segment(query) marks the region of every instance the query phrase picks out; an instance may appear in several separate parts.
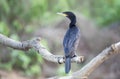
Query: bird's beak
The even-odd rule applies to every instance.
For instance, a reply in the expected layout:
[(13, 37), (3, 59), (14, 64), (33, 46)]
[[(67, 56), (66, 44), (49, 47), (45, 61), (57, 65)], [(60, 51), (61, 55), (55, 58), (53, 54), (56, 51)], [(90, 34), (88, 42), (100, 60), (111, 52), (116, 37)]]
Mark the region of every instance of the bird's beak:
[(69, 16), (67, 14), (61, 13), (56, 13), (63, 16)]

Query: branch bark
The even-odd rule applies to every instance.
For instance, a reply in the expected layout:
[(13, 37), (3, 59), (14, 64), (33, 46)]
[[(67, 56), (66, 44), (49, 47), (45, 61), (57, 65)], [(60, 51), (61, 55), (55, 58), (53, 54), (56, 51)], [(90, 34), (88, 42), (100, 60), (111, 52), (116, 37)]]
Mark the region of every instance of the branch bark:
[[(9, 47), (21, 50), (29, 50), (30, 48), (34, 48), (38, 53), (42, 55), (43, 58), (49, 61), (54, 62), (60, 63), (64, 63), (65, 59), (64, 60), (64, 56), (54, 55), (48, 51), (45, 47), (41, 45), (40, 41), (41, 39), (40, 37), (32, 39), (33, 40), (30, 40), (22, 42), (16, 41), (5, 36), (1, 34), (0, 35), (0, 44), (2, 44)], [(116, 54), (120, 53), (119, 50), (120, 52), (120, 42), (116, 43), (105, 49), (98, 55), (95, 57), (87, 64), (82, 68), (79, 70), (68, 76), (58, 77), (57, 76), (52, 78), (48, 78), (51, 79), (79, 79), (77, 78), (81, 79), (85, 79), (88, 78), (89, 75), (101, 64), (106, 60), (112, 56)], [(78, 56), (70, 60), (73, 62), (76, 62), (81, 63), (79, 62), (83, 61), (83, 56), (81, 57), (82, 56)]]
[(100, 65), (106, 60), (112, 56), (116, 54), (120, 53), (120, 42), (113, 44), (109, 47), (103, 50), (100, 54), (95, 57), (87, 64), (82, 68), (79, 70), (75, 72), (69, 76), (60, 77), (48, 78), (51, 79), (87, 79), (90, 74)]
[[(60, 55), (54, 55), (51, 53), (40, 43), (41, 39), (40, 37), (34, 38), (33, 39), (22, 42), (16, 41), (5, 36), (1, 34), (0, 35), (0, 44), (2, 44), (9, 47), (16, 49), (22, 50), (26, 50), (26, 51), (32, 48), (33, 48), (45, 59), (49, 61), (57, 63), (62, 63), (60, 64), (64, 63), (65, 59), (64, 60), (64, 56)], [(82, 56), (78, 56), (76, 57), (71, 59), (72, 62), (76, 62), (79, 63), (83, 61), (84, 57)]]

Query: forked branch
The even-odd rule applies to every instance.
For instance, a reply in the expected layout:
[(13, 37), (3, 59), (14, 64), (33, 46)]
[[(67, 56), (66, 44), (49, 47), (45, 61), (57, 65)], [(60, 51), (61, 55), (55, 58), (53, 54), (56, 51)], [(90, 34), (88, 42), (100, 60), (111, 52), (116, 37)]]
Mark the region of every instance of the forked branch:
[[(47, 50), (44, 46), (42, 46), (40, 42), (41, 38), (37, 37), (39, 38), (34, 38), (34, 39), (22, 42), (16, 41), (5, 36), (1, 34), (0, 35), (0, 44), (2, 44), (9, 47), (16, 49), (23, 50), (28, 50), (32, 48), (33, 48), (45, 59), (52, 62), (60, 63), (64, 63), (65, 59), (64, 60), (64, 56), (54, 55)], [(100, 54), (95, 57), (87, 64), (82, 68), (79, 70), (68, 76), (59, 77), (55, 76), (57, 77), (48, 78), (51, 79), (84, 79), (88, 78), (89, 75), (101, 64), (106, 60), (112, 56), (116, 54), (120, 53), (120, 42), (119, 42), (115, 44), (114, 44), (107, 48), (103, 50)], [(79, 63), (83, 61), (83, 57), (79, 56), (76, 57), (71, 60), (73, 62), (77, 62)]]

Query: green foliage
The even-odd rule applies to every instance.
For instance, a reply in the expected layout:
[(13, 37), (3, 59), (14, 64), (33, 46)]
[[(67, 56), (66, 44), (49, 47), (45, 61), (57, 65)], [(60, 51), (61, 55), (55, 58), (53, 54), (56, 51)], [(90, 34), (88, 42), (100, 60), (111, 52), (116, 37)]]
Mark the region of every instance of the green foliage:
[(23, 28), (20, 22), (16, 20), (14, 20), (12, 26), (13, 24), (13, 28), (19, 31), (20, 30), (24, 29)]
[(11, 33), (10, 38), (15, 40), (19, 40), (19, 38), (17, 34), (12, 34)]
[(58, 75), (61, 76), (65, 76), (66, 74), (65, 75), (65, 70), (64, 65), (63, 65), (59, 67), (57, 71)]
[(12, 63), (10, 62), (4, 62), (4, 63), (0, 61), (0, 69), (5, 69), (9, 71), (13, 70), (12, 69)]
[[(31, 49), (27, 52), (26, 52), (18, 50), (12, 50), (10, 58), (11, 56), (11, 58), (8, 62), (4, 63), (6, 62), (2, 63), (1, 61), (0, 68), (4, 69), (11, 70), (14, 68), (17, 68), (18, 70), (18, 68), (23, 71), (26, 72), (24, 73), (30, 76), (35, 75), (40, 75), (41, 71), (41, 65), (43, 62), (43, 58), (39, 55), (41, 54), (37, 54), (39, 53), (37, 52), (32, 49)], [(40, 42), (47, 48), (49, 47), (47, 47), (47, 43), (44, 39), (43, 41)], [(14, 39), (19, 39), (15, 36), (17, 35), (12, 35), (11, 38)]]
[(63, 76), (70, 75), (72, 72), (70, 70), (69, 74), (67, 74), (65, 73), (65, 69), (64, 65), (62, 65), (58, 68), (57, 72), (59, 76)]
[(40, 64), (34, 64), (36, 65), (31, 65), (25, 72), (26, 74), (30, 76), (33, 75), (40, 75), (41, 73), (41, 69), (39, 65)]
[[(29, 35), (31, 35), (37, 28), (38, 25), (39, 27), (42, 25), (49, 26), (50, 23), (55, 23), (56, 18), (58, 18), (56, 13), (58, 12), (69, 11), (76, 11), (79, 15), (79, 13), (83, 13), (85, 16), (94, 18), (96, 22), (102, 25), (106, 25), (116, 21), (119, 21), (120, 19), (120, 0), (78, 0), (0, 0), (0, 33), (1, 33), (10, 37), (11, 38), (16, 40), (27, 39)], [(41, 65), (43, 62), (43, 60), (41, 56), (35, 52), (36, 51), (31, 50), (27, 53), (23, 51), (13, 50), (9, 50), (11, 59), (7, 62), (0, 62), (0, 68), (10, 70), (14, 68), (20, 69), (28, 75), (37, 75), (41, 73)], [(65, 75), (64, 70), (64, 66), (60, 66), (60, 67), (57, 72), (60, 75)], [(46, 40), (41, 40), (42, 44), (49, 50), (49, 48)]]
[[(36, 1), (30, 0), (32, 1), (27, 0), (28, 4), (27, 5), (25, 0), (16, 1), (14, 0), (7, 1), (9, 0), (0, 0), (0, 33), (1, 33), (5, 35), (9, 35), (9, 37), (16, 40), (20, 40), (20, 38), (19, 34), (32, 33), (35, 28), (33, 28), (34, 26), (29, 24), (35, 19), (43, 18), (44, 14), (48, 16), (48, 15), (44, 13), (46, 12), (48, 7), (47, 4), (48, 1), (46, 0), (34, 0)], [(10, 70), (14, 68), (19, 69), (26, 73), (28, 75), (36, 75), (41, 73), (41, 68), (40, 63), (43, 63), (43, 60), (41, 56), (36, 52), (32, 50), (28, 51), (31, 53), (25, 53), (24, 51), (16, 50), (11, 50), (10, 58), (12, 58), (7, 62), (2, 62), (1, 60), (0, 68)], [(49, 49), (47, 46), (47, 44), (46, 40), (42, 40), (41, 42)]]
[(120, 20), (120, 14), (119, 16), (120, 12), (120, 9), (119, 11), (120, 5), (120, 0), (99, 0), (101, 1), (92, 0), (93, 2), (93, 6), (92, 4), (93, 10), (92, 14), (93, 13), (94, 13), (93, 17), (95, 17), (98, 23), (104, 25), (111, 24), (109, 23), (115, 22)]
[(13, 50), (11, 56), (11, 60), (12, 64), (16, 66), (17, 68), (17, 66), (20, 67), (24, 69), (26, 69), (30, 63), (31, 59), (30, 57), (25, 54), (25, 52), (16, 50)]
[(2, 61), (0, 64), (0, 68), (4, 69), (11, 70), (14, 68), (18, 69), (18, 68), (24, 72), (26, 74), (30, 76), (36, 75), (40, 75), (41, 71), (41, 68), (40, 63), (43, 63), (43, 60), (41, 56), (34, 51), (32, 51), (34, 50), (28, 51), (32, 53), (28, 53), (26, 54), (25, 52), (17, 50), (12, 50), (12, 53), (10, 57), (11, 57), (11, 60), (7, 62), (2, 63)]
[(5, 22), (0, 22), (0, 33), (4, 34), (5, 35), (9, 35), (9, 29), (6, 24)]
[(25, 27), (25, 32), (28, 33), (32, 33), (34, 29), (35, 30), (36, 29), (32, 26), (28, 25)]
[(47, 0), (33, 0), (35, 1), (31, 0), (32, 5), (31, 8), (31, 14), (34, 14), (34, 18), (35, 17), (41, 16), (40, 17), (44, 15), (45, 11), (47, 11), (48, 5), (47, 7), (48, 3), (47, 5)]

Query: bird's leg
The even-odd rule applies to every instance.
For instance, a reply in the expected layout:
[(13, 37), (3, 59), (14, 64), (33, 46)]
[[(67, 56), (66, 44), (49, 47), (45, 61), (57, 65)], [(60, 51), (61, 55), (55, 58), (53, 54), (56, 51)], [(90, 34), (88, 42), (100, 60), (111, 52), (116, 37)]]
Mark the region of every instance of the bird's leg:
[[(64, 61), (66, 57), (63, 57)], [(64, 62), (65, 64), (65, 61)]]
[(76, 53), (72, 58), (77, 57)]

